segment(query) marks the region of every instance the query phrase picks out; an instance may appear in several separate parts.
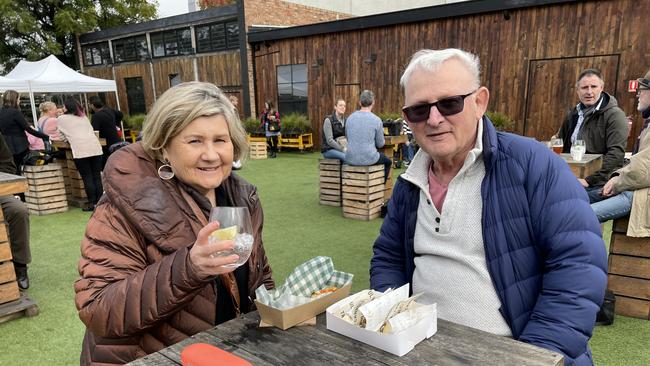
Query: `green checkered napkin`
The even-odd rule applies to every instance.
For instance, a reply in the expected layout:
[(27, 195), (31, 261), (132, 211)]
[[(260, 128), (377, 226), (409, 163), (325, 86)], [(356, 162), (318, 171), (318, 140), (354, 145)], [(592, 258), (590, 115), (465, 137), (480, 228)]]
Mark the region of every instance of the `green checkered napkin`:
[(323, 256), (318, 256), (296, 267), (286, 280), (282, 286), (274, 290), (268, 291), (263, 284), (256, 291), (256, 297), (258, 301), (266, 305), (282, 310), (303, 304), (307, 302), (311, 301), (311, 293), (330, 286), (342, 287), (351, 281), (353, 277), (352, 274), (335, 270), (331, 258)]

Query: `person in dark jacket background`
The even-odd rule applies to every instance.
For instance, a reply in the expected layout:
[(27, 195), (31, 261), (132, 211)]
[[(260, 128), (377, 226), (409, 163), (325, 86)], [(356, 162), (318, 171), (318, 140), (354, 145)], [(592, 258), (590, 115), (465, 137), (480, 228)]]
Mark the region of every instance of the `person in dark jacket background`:
[(569, 153), (573, 142), (577, 140), (584, 140), (587, 154), (603, 154), (603, 163), (601, 169), (586, 177), (577, 179), (587, 191), (591, 203), (597, 202), (605, 198), (600, 194), (611, 173), (623, 166), (628, 133), (628, 124), (625, 114), (618, 106), (616, 99), (604, 91), (604, 82), (601, 72), (595, 69), (586, 69), (580, 73), (576, 83), (577, 94), (580, 101), (567, 115), (559, 131), (559, 136), (563, 141), (563, 153)]
[(371, 288), (382, 291), (409, 283), (413, 293), (423, 293), (418, 301), (437, 304), (438, 316), (443, 319), (536, 345), (563, 354), (566, 365), (589, 365), (593, 363), (588, 345), (606, 286), (606, 255), (599, 225), (588, 201), (585, 191), (576, 180), (565, 162), (544, 146), (527, 138), (497, 131), (485, 115), (489, 99), (489, 89), (480, 85), (480, 65), (477, 56), (457, 49), (421, 50), (413, 56), (401, 79), (406, 104), (403, 113), (420, 147), (408, 169), (398, 180), (388, 206), (388, 211), (373, 249), (370, 272)]
[(110, 154), (110, 147), (115, 144), (123, 142), (123, 141), (119, 136), (117, 130), (118, 123), (122, 120), (123, 116), (122, 112), (105, 106), (103, 102), (99, 96), (92, 96), (89, 99), (93, 113), (91, 123), (94, 130), (99, 132), (99, 137), (106, 139), (106, 145), (102, 147), (103, 152), (102, 171)]
[[(12, 195), (0, 196), (0, 204), (8, 229), (8, 234), (11, 246), (12, 259), (19, 288), (24, 290), (29, 288), (30, 283), (27, 272), (27, 265), (31, 262), (29, 214), (26, 205), (18, 199)], [(15, 167), (12, 154), (7, 145), (3, 136), (0, 133), (0, 172), (11, 174), (15, 174)]]
[(49, 136), (34, 129), (26, 121), (19, 109), (19, 102), (20, 98), (19, 93), (13, 90), (7, 90), (3, 95), (3, 105), (0, 109), (0, 131), (4, 137), (9, 148), (12, 153), (16, 169), (14, 173), (18, 175), (22, 175), (22, 170), (23, 160), (25, 156), (29, 151), (29, 143), (25, 132), (47, 141), (49, 140)]

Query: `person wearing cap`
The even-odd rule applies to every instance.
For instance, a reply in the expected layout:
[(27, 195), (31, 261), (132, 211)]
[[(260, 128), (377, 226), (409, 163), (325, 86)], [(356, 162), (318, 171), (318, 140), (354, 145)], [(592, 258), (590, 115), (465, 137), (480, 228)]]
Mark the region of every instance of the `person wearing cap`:
[(566, 116), (559, 131), (559, 136), (563, 141), (563, 153), (569, 153), (574, 140), (584, 140), (587, 154), (603, 154), (603, 161), (601, 169), (584, 178), (577, 179), (587, 191), (591, 203), (602, 200), (601, 191), (610, 174), (623, 165), (628, 133), (628, 124), (625, 114), (618, 106), (616, 99), (611, 95), (603, 91), (604, 87), (604, 82), (601, 72), (596, 69), (585, 69), (579, 74), (576, 84), (577, 94), (580, 101)]
[(539, 346), (563, 354), (565, 365), (593, 365), (588, 343), (606, 287), (606, 254), (599, 223), (589, 205), (587, 194), (563, 160), (539, 142), (521, 136), (497, 131), (485, 114), (489, 100), (489, 90), (480, 84), (479, 57), (458, 49), (441, 50), (421, 50), (413, 56), (401, 79), (405, 103), (403, 113), (420, 148), (405, 173), (398, 177), (379, 236), (374, 243), (370, 272), (371, 288), (382, 291), (409, 283), (413, 293), (422, 293), (419, 302), (437, 304), (438, 316), (443, 319)]
[(650, 202), (648, 198), (650, 194), (650, 135), (648, 127), (650, 123), (650, 69), (643, 78), (637, 79), (639, 84), (637, 91), (638, 104), (637, 109), (645, 120), (634, 148), (629, 164), (614, 172), (603, 188), (602, 195), (605, 199), (591, 205), (600, 222), (606, 221), (630, 215), (627, 235), (637, 237), (650, 237), (650, 221), (647, 213)]

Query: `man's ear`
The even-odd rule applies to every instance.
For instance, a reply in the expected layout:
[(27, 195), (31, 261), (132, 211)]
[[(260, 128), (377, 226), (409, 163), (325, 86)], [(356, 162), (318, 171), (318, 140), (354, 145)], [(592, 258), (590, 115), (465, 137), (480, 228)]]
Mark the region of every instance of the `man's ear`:
[(480, 120), (487, 110), (488, 105), (489, 101), (489, 91), (486, 87), (482, 86), (477, 90), (475, 99), (476, 103), (476, 118)]

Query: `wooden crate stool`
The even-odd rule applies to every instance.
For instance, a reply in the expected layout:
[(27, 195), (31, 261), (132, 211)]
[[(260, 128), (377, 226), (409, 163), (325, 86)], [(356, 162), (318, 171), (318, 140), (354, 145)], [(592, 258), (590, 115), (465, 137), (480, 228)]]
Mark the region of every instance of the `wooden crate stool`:
[(57, 164), (49, 164), (40, 166), (24, 166), (24, 175), (27, 179), (29, 189), (25, 194), (26, 207), (28, 207), (30, 214), (41, 215), (63, 212), (68, 211), (68, 203), (66, 195), (65, 184), (61, 167)]
[(267, 159), (267, 153), (266, 142), (260, 142), (252, 141), (250, 142), (249, 143), (249, 153), (251, 160)]
[(639, 238), (626, 236), (629, 216), (621, 219), (614, 220), (609, 250), (608, 269), (608, 288), (614, 292), (616, 298), (615, 313), (621, 315), (650, 320), (650, 237)]
[(367, 221), (379, 217), (381, 212), (381, 207), (384, 201), (384, 165), (362, 166), (352, 166), (344, 164), (342, 168), (342, 195), (343, 217)]
[(16, 300), (20, 298), (20, 294), (15, 274), (13, 263), (11, 260), (12, 256), (10, 243), (8, 238), (8, 234), (2, 210), (0, 208), (0, 304)]
[(338, 159), (319, 159), (319, 201), (321, 205), (341, 206), (341, 161)]

